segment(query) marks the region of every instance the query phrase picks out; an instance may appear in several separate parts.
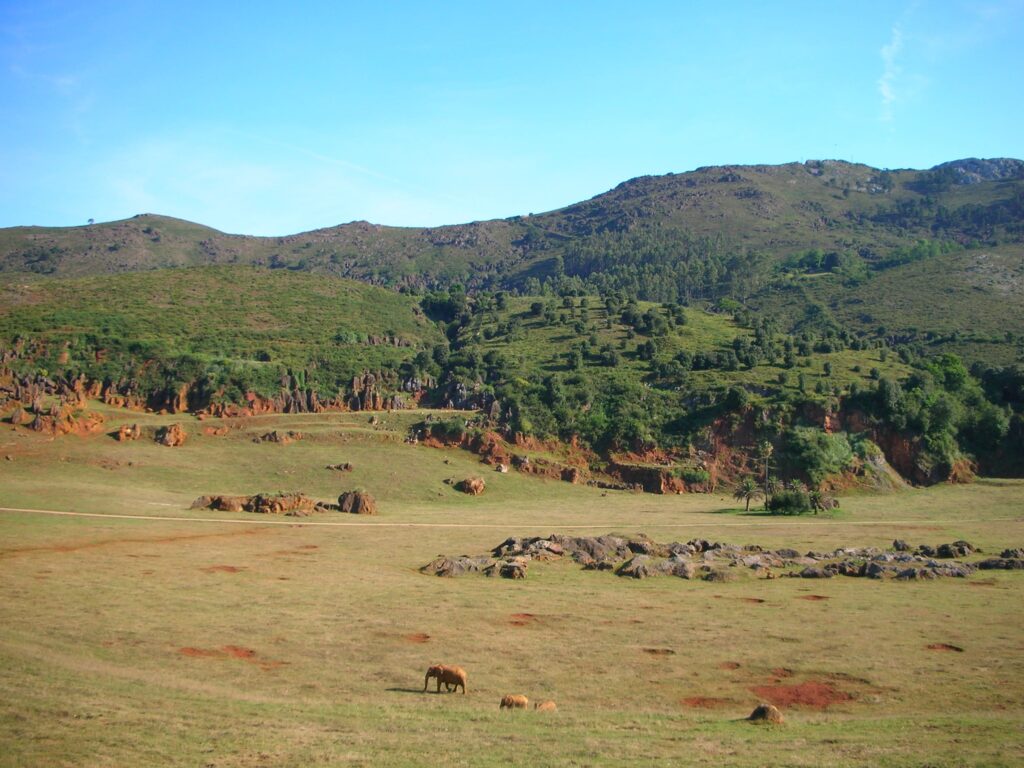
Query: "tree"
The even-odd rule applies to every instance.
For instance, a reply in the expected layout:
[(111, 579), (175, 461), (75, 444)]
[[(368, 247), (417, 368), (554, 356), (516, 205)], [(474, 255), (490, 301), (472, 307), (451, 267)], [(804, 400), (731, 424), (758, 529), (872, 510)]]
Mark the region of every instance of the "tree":
[(749, 512), (750, 504), (751, 501), (764, 495), (764, 493), (754, 478), (746, 475), (739, 483), (733, 495), (736, 500), (745, 502), (745, 511)]
[(774, 450), (772, 444), (767, 441), (762, 441), (758, 447), (758, 459), (763, 462), (763, 493), (765, 500), (765, 505), (767, 509), (771, 496), (770, 467), (770, 463)]

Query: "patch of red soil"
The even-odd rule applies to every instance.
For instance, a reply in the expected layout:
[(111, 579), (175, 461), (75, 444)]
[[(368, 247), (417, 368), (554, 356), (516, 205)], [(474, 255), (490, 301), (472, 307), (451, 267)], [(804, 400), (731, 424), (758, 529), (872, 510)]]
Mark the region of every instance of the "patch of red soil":
[(264, 671), (278, 668), (289, 663), (283, 661), (257, 658), (257, 652), (252, 649), (235, 645), (225, 645), (218, 649), (207, 649), (191, 647), (184, 647), (177, 649), (180, 654), (194, 658), (206, 658), (235, 659), (248, 662), (260, 667)]
[(651, 655), (660, 656), (675, 655), (676, 652), (672, 649), (666, 648), (643, 648), (642, 651), (647, 654)]
[(309, 544), (301, 545), (295, 548), (298, 550), (315, 550), (319, 549), (319, 545)]
[(945, 643), (934, 643), (928, 645), (926, 649), (930, 650), (948, 652), (955, 652), (962, 653), (964, 649), (958, 646)]
[(693, 708), (711, 709), (724, 707), (732, 705), (734, 703), (731, 699), (712, 697), (699, 697), (691, 697), (682, 699), (681, 703), (688, 707)]
[(227, 655), (233, 658), (245, 659), (247, 660), (252, 659), (257, 655), (255, 650), (239, 646), (231, 645), (225, 645), (221, 650)]
[(768, 685), (754, 686), (748, 689), (760, 698), (780, 707), (792, 707), (799, 706), (822, 710), (826, 709), (833, 704), (852, 700), (852, 695), (837, 689), (832, 683), (811, 680), (803, 683), (788, 685)]
[(740, 597), (739, 600), (746, 603), (753, 604), (762, 604), (766, 602), (766, 600), (762, 598)]
[(178, 649), (178, 652), (183, 655), (196, 658), (214, 658), (222, 656), (222, 652), (215, 649), (204, 649), (192, 647), (183, 647)]
[(48, 552), (66, 553), (112, 545), (127, 544), (162, 544), (213, 538), (220, 538), (242, 536), (268, 533), (263, 527), (222, 533), (194, 534), (147, 538), (126, 538), (110, 539), (72, 544), (58, 544), (47, 546), (21, 547), (0, 550), (0, 557), (14, 555)]
[(771, 670), (772, 676), (776, 678), (788, 678), (793, 677), (794, 673), (791, 669), (785, 668), (775, 668)]
[(425, 633), (415, 633), (413, 634), (407, 635), (403, 638), (408, 642), (420, 644), (425, 643), (429, 641), (431, 636)]
[(228, 573), (237, 573), (246, 570), (242, 567), (227, 565), (215, 565), (213, 566), (204, 567), (199, 570), (208, 573), (215, 573), (219, 572)]
[(740, 663), (732, 661), (727, 661), (721, 663), (717, 665), (718, 669), (725, 670), (735, 670), (741, 667)]
[(810, 595), (799, 596), (797, 599), (812, 601), (821, 601), (830, 599), (828, 596), (812, 594)]
[(528, 613), (515, 613), (510, 615), (509, 625), (519, 627), (526, 626), (534, 622), (537, 618), (534, 614)]

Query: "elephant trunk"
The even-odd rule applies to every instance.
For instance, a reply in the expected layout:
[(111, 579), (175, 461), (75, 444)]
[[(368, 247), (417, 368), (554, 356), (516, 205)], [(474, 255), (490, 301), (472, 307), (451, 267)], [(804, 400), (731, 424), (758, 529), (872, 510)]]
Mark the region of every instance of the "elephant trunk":
[(429, 672), (425, 675), (424, 687), (423, 691), (426, 692), (428, 687), (429, 680), (431, 676)]

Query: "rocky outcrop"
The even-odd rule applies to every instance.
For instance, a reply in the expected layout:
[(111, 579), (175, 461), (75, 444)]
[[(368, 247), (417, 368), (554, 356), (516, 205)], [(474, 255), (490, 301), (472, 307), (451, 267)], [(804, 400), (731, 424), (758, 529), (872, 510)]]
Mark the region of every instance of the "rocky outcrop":
[(140, 439), (142, 435), (141, 427), (137, 424), (126, 425), (121, 425), (115, 435), (115, 439), (121, 442), (132, 441)]
[(302, 493), (294, 492), (292, 493), (264, 494), (245, 496), (212, 495), (197, 498), (191, 505), (191, 509), (208, 509), (227, 512), (245, 512), (303, 517), (330, 510), (329, 506), (315, 501)]
[(455, 489), (463, 493), (474, 496), (478, 496), (483, 494), (486, 486), (484, 479), (480, 477), (469, 477), (454, 484)]
[(187, 434), (181, 424), (176, 423), (160, 428), (156, 431), (155, 441), (159, 444), (170, 447), (178, 447), (184, 444), (187, 438)]
[(784, 724), (784, 718), (781, 712), (775, 705), (769, 704), (759, 704), (747, 718), (751, 723), (766, 724)]
[(55, 436), (74, 434), (83, 436), (102, 432), (104, 420), (103, 414), (83, 411), (75, 406), (66, 402), (59, 402), (46, 409), (39, 402), (29, 411), (23, 408), (16, 410), (12, 417), (12, 423), (27, 427), (34, 431)]
[(444, 577), (450, 577), (464, 575), (470, 573), (480, 573), (494, 564), (493, 560), (484, 556), (472, 557), (463, 555), (456, 557), (439, 556), (434, 560), (419, 569), (421, 573)]
[(338, 498), (338, 506), (340, 511), (353, 514), (364, 515), (377, 515), (377, 505), (375, 499), (367, 492), (360, 490), (354, 490), (342, 493)]

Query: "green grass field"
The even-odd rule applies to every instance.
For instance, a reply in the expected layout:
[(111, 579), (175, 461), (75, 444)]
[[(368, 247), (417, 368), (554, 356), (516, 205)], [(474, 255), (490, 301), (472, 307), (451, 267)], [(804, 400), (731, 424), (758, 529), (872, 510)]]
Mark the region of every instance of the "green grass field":
[[(982, 571), (969, 578), (910, 583), (856, 579), (742, 579), (722, 585), (664, 577), (637, 582), (559, 562), (531, 564), (527, 580), (427, 577), (417, 570), (438, 554), (481, 554), (511, 535), (645, 533), (660, 541), (702, 538), (802, 549), (889, 544), (895, 537), (932, 544), (964, 538), (991, 552), (1024, 545), (1024, 482), (988, 479), (975, 484), (846, 497), (835, 516), (779, 518), (740, 514), (731, 498), (719, 495), (655, 496), (600, 490), (486, 470), (471, 454), (404, 444), (405, 429), (424, 413), (382, 414), (376, 426), (363, 414), (258, 417), (228, 422), (104, 409), (110, 428), (135, 421), (147, 427), (179, 420), (191, 436), (181, 449), (95, 436), (52, 439), (3, 425), (0, 431), (0, 675), (0, 766), (642, 765), (1018, 765), (1024, 762), (1024, 617), (1024, 575)], [(188, 510), (200, 494), (298, 490), (327, 501), (358, 485), (377, 496), (381, 514), (371, 519), (332, 513), (299, 519)], [(762, 728), (743, 721), (766, 691), (825, 693), (831, 705), (785, 705), (786, 725)], [(422, 693), (424, 670), (433, 663), (461, 664), (469, 673), (468, 695)], [(499, 698), (510, 692), (558, 702), (557, 713), (498, 711)], [(274, 428), (300, 430), (306, 438), (290, 445), (256, 444), (250, 438)], [(488, 490), (479, 499), (459, 495), (444, 480), (484, 475)], [(20, 512), (9, 508), (83, 512), (93, 517)], [(323, 468), (345, 460), (356, 468), (344, 475)], [(231, 426), (225, 437), (202, 434), (205, 426)], [(928, 650), (935, 644), (958, 646), (963, 652)]]

